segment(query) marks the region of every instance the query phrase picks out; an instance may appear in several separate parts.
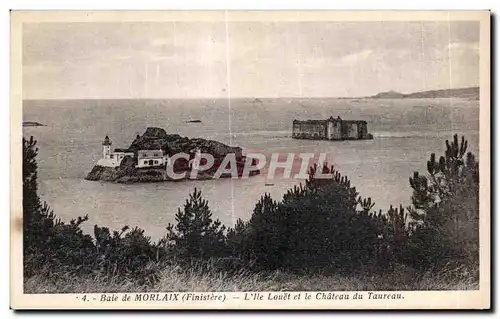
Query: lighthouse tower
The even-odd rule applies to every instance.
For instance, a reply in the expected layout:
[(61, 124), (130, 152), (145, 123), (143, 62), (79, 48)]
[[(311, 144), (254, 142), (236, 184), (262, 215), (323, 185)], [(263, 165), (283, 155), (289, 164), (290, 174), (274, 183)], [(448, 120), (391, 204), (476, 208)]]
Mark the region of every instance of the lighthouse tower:
[(103, 159), (110, 159), (111, 149), (111, 144), (110, 140), (108, 136), (106, 136), (102, 144), (103, 146)]

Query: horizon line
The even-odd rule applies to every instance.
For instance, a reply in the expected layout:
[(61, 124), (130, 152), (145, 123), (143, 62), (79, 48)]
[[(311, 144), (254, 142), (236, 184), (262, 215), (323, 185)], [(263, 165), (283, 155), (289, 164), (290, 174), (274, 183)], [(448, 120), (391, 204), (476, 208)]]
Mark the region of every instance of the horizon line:
[[(227, 100), (227, 97), (84, 97), (80, 98), (76, 97), (62, 97), (60, 98), (23, 98), (22, 101), (45, 101), (68, 100), (197, 100), (195, 99), (204, 100)], [(373, 95), (365, 96), (303, 96), (299, 97), (295, 96), (283, 96), (279, 97), (267, 96), (245, 96), (231, 97), (231, 99), (290, 99), (313, 98), (323, 98), (346, 99), (356, 99), (371, 98), (381, 93), (394, 92), (406, 95), (410, 94), (434, 91), (459, 90), (464, 89), (480, 88), (480, 86), (471, 86), (469, 87), (452, 88), (442, 89), (434, 89), (404, 93), (392, 90), (380, 92)]]

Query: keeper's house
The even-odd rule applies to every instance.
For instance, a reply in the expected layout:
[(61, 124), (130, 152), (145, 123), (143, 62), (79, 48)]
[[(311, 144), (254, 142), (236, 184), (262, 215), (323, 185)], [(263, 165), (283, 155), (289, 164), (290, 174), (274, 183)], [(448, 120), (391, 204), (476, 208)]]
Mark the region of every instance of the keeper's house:
[(153, 167), (164, 166), (168, 161), (167, 156), (164, 155), (162, 150), (160, 149), (158, 150), (140, 150), (138, 151), (137, 162), (137, 168), (142, 168)]
[(335, 118), (331, 117), (324, 120), (307, 120), (303, 121), (297, 120), (293, 120), (293, 128), (292, 137), (296, 139), (332, 140), (349, 140), (372, 139), (372, 135), (368, 133), (366, 121), (358, 120), (343, 120), (339, 117)]

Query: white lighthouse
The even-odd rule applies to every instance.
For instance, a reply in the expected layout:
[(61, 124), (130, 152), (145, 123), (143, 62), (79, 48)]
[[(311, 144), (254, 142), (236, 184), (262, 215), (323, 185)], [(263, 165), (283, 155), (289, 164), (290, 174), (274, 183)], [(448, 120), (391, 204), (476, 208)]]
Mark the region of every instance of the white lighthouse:
[(105, 167), (118, 167), (123, 159), (127, 156), (134, 157), (134, 153), (126, 150), (117, 150), (116, 148), (114, 152), (111, 151), (111, 147), (112, 143), (107, 135), (102, 143), (103, 148), (102, 152), (102, 158), (98, 160), (97, 165)]
[(103, 146), (103, 159), (108, 159), (110, 158), (111, 150), (111, 146), (112, 144), (108, 136), (106, 136), (102, 144)]

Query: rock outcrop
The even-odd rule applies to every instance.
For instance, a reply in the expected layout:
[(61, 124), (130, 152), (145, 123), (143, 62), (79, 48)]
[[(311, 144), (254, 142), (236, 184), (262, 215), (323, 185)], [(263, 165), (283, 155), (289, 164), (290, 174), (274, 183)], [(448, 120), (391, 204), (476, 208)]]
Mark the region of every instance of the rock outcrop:
[(216, 158), (222, 158), (229, 153), (235, 153), (237, 158), (242, 157), (242, 149), (238, 147), (232, 147), (216, 141), (199, 138), (190, 139), (187, 137), (183, 137), (177, 134), (167, 134), (163, 128), (149, 127), (142, 136), (137, 136), (128, 149), (135, 153), (139, 150), (148, 150), (161, 149), (170, 156), (181, 152), (188, 153), (195, 149), (199, 148), (201, 152), (211, 154)]
[[(238, 176), (242, 175), (246, 159), (242, 154), (242, 149), (239, 147), (232, 147), (216, 141), (197, 138), (192, 139), (175, 134), (169, 134), (162, 128), (152, 127), (148, 127), (146, 131), (141, 137), (139, 134), (127, 149), (120, 149), (120, 151), (126, 151), (135, 153), (134, 157), (128, 156), (123, 159), (119, 167), (105, 167), (96, 165), (86, 177), (87, 180), (123, 183), (160, 182), (173, 180), (167, 174), (165, 167), (145, 168), (136, 168), (137, 158), (137, 154), (139, 150), (156, 150), (161, 149), (166, 154), (170, 156), (179, 153), (191, 154), (194, 150), (198, 149), (203, 153), (211, 154), (214, 158), (214, 165), (209, 170), (198, 172), (196, 179), (200, 180), (212, 178), (226, 156), (231, 153), (235, 154)], [(179, 159), (174, 162), (173, 171), (177, 173), (187, 172), (185, 180), (189, 178), (191, 172), (187, 160), (183, 159)], [(226, 173), (221, 176), (222, 178), (231, 177), (231, 175)], [(257, 175), (260, 171), (252, 171), (250, 175)]]
[(38, 122), (30, 121), (23, 121), (23, 127), (30, 126), (47, 126), (43, 124)]

